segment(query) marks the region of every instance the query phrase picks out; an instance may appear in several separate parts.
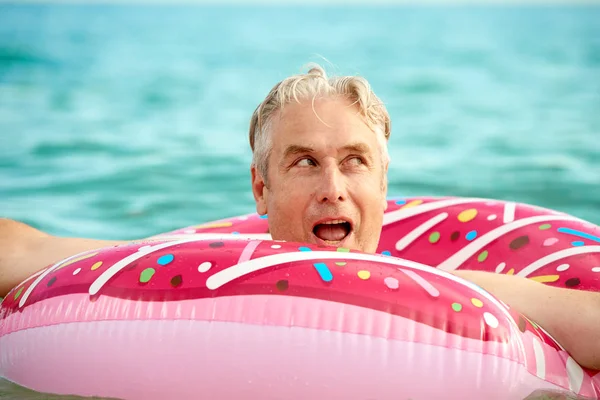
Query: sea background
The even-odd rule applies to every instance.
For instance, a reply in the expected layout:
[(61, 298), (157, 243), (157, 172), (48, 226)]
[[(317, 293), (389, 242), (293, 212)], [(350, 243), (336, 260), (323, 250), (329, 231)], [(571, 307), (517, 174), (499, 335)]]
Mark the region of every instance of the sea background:
[(308, 62), (320, 62), (333, 74), (365, 75), (387, 106), (392, 118), (389, 196), (471, 196), (513, 200), (556, 209), (600, 224), (600, 5), (429, 6), (399, 5), (315, 6), (116, 5), (0, 4), (0, 216), (16, 219), (53, 234), (110, 239), (134, 239), (202, 222), (255, 211), (250, 187), (248, 129), (250, 114), (276, 82), (303, 69)]

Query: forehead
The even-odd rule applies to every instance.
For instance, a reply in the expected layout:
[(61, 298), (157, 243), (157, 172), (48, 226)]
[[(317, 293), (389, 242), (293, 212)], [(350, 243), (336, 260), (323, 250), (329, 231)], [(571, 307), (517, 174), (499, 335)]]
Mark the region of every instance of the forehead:
[(377, 145), (376, 135), (365, 122), (359, 112), (358, 106), (345, 99), (319, 99), (312, 103), (308, 101), (288, 104), (273, 117), (271, 128), (273, 151), (277, 153), (284, 150), (288, 146), (292, 144), (309, 145), (314, 148), (322, 150), (339, 148), (351, 143), (362, 142), (372, 151)]

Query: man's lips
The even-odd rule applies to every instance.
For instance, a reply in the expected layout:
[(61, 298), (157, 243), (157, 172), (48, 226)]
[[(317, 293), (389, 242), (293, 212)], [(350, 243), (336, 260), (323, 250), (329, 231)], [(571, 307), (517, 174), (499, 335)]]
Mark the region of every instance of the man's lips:
[(315, 237), (326, 244), (338, 244), (349, 236), (353, 230), (353, 225), (350, 219), (343, 217), (331, 218), (323, 219), (314, 224), (312, 232)]

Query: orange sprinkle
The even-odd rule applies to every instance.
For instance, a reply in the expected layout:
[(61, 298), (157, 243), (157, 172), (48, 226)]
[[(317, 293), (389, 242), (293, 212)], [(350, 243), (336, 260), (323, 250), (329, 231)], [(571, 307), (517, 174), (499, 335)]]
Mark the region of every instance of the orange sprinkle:
[(198, 229), (215, 228), (219, 228), (230, 227), (234, 224), (230, 221), (226, 222), (216, 223), (209, 224), (197, 225), (192, 228), (194, 228)]
[(92, 265), (91, 270), (95, 270), (99, 268), (103, 263), (104, 262), (100, 261)]
[(370, 278), (370, 272), (366, 270), (359, 270), (357, 274), (359, 278), (365, 280)]
[(512, 268), (505, 274), (510, 275), (514, 275), (515, 270), (513, 269), (515, 268)]
[(541, 276), (531, 277), (530, 279), (535, 281), (538, 282), (543, 283), (556, 282), (561, 277), (558, 275), (545, 275)]
[(423, 200), (413, 200), (403, 206), (402, 209), (413, 207), (419, 205), (423, 203)]

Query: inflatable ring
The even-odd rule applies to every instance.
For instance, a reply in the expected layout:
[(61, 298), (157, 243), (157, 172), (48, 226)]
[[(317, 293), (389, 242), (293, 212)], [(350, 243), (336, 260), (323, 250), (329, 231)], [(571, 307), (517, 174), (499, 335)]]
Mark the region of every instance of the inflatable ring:
[(600, 228), (569, 215), (524, 204), (472, 198), (390, 198), (377, 254), (271, 240), (268, 231), (268, 219), (250, 214), (168, 232), (140, 242), (80, 253), (43, 269), (12, 289), (0, 306), (0, 375), (18, 384), (41, 392), (127, 399), (434, 399), (451, 397), (465, 399), (525, 399), (549, 392), (595, 399), (600, 397), (600, 373), (580, 367), (544, 329), (478, 287), (447, 272), (457, 269), (476, 269), (519, 275), (551, 285), (589, 290), (600, 290)]

